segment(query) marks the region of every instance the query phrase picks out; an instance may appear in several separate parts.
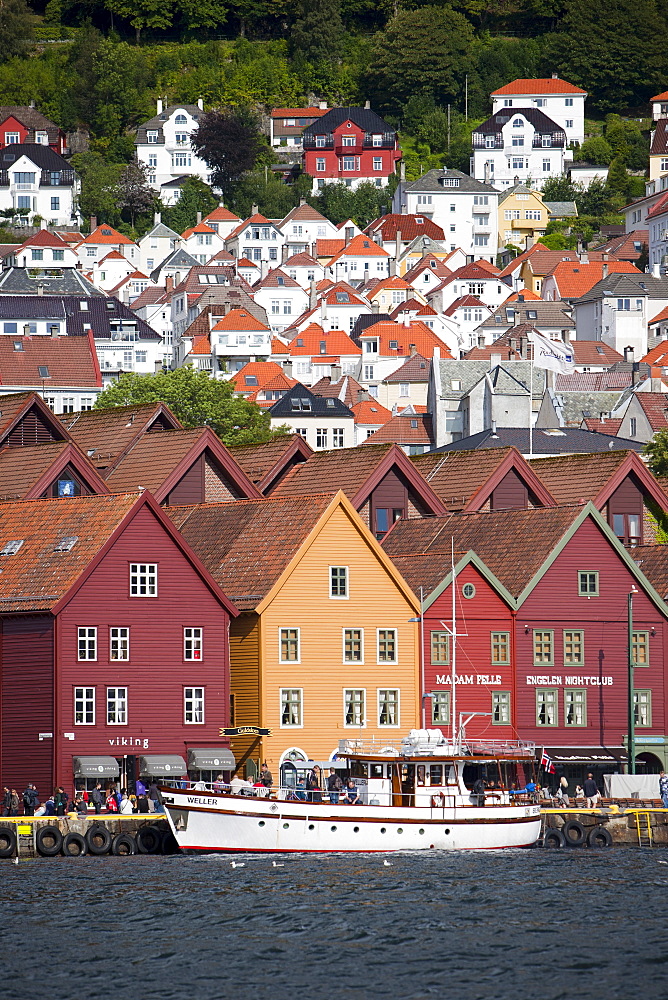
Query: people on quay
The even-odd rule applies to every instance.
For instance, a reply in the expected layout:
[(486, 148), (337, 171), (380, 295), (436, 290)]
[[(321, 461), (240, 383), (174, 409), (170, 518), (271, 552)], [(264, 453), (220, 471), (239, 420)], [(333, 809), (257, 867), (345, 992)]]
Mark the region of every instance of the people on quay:
[(140, 776), (135, 782), (135, 793), (138, 799), (142, 795), (146, 795), (146, 786)]
[(11, 790), (6, 786), (4, 786), (3, 791), (2, 812), (2, 816), (5, 817), (10, 815), (9, 811), (11, 807)]
[(148, 799), (145, 793), (137, 796), (137, 813), (142, 814), (147, 814), (150, 812), (150, 808)]
[(359, 790), (355, 783), (353, 778), (349, 778), (344, 791), (343, 800), (344, 803), (349, 805), (358, 804), (360, 801)]
[(560, 779), (559, 786), (557, 792), (557, 798), (560, 799), (562, 805), (566, 806), (570, 806), (570, 797), (568, 791), (568, 782), (565, 776), (563, 774)]
[(162, 805), (161, 805), (158, 787), (154, 778), (150, 783), (148, 795), (153, 807), (153, 811), (157, 813), (162, 811)]
[(273, 784), (273, 776), (270, 770), (266, 761), (264, 761), (261, 768), (260, 779), (261, 783), (267, 788), (271, 788)]
[(340, 794), (343, 788), (343, 783), (335, 768), (330, 768), (329, 775), (327, 779), (327, 787), (331, 804), (339, 804)]
[(64, 816), (67, 809), (68, 802), (68, 798), (62, 786), (57, 786), (54, 793), (53, 799), (56, 815), (60, 816)]
[(137, 797), (134, 793), (128, 794), (128, 798), (131, 804), (132, 809), (132, 813), (138, 813), (137, 802)]
[(124, 815), (128, 815), (132, 814), (133, 810), (132, 803), (130, 799), (127, 794), (122, 794), (121, 801), (119, 809), (119, 813)]
[(46, 800), (43, 814), (47, 816), (53, 816), (57, 815), (56, 810), (54, 799), (55, 793), (54, 793)]
[(659, 776), (659, 793), (665, 808), (668, 808), (668, 775), (662, 769)]
[(10, 797), (9, 810), (7, 814), (9, 816), (19, 816), (19, 810), (20, 800), (19, 795), (16, 789), (12, 788), (10, 792)]
[(88, 811), (88, 807), (82, 796), (78, 792), (74, 801), (70, 806), (69, 811), (71, 812), (75, 812), (79, 818), (87, 817)]
[(581, 785), (577, 784), (576, 787), (575, 792), (575, 796), (576, 800), (585, 798), (584, 797), (584, 793), (583, 789)]
[(306, 787), (308, 794), (308, 800), (312, 802), (322, 802), (321, 771), (319, 765), (314, 765), (307, 778), (306, 783)]
[(118, 813), (118, 801), (115, 792), (113, 788), (109, 788), (107, 793), (106, 800), (106, 807), (108, 812), (114, 814)]
[(96, 814), (100, 814), (105, 800), (102, 790), (100, 782), (98, 781), (90, 794), (90, 798), (93, 804), (94, 808)]
[(39, 804), (38, 793), (35, 785), (29, 782), (23, 793), (24, 816), (35, 816), (35, 810)]
[(595, 781), (592, 773), (588, 773), (587, 777), (584, 782), (583, 787), (584, 796), (586, 801), (586, 808), (595, 808), (598, 806), (600, 798), (600, 793)]

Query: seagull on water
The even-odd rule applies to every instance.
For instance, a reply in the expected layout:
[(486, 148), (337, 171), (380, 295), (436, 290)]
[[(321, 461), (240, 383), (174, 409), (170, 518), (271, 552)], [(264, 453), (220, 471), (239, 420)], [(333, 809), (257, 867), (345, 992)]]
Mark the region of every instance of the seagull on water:
[(11, 860), (13, 860), (13, 864), (18, 865), (19, 863), (19, 858), (17, 855), (16, 857)]
[(280, 863), (279, 863), (274, 860), (273, 862), (272, 860), (272, 867), (277, 868), (284, 867), (284, 864)]
[[(660, 860), (657, 862), (660, 864), (664, 864), (664, 865), (668, 864), (668, 861)], [(17, 864), (18, 862), (18, 858), (16, 862)]]
[(233, 869), (245, 867), (245, 863), (232, 861), (231, 866)]
[(386, 867), (392, 867), (393, 865), (392, 863), (385, 859), (382, 864)]

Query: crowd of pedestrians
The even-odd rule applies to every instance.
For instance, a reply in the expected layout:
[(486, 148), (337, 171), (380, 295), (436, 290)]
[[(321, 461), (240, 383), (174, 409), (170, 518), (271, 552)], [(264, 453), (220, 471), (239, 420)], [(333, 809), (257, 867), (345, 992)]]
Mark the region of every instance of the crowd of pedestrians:
[(134, 790), (129, 792), (127, 788), (120, 788), (113, 784), (104, 789), (99, 781), (90, 790), (84, 787), (76, 788), (71, 798), (62, 786), (57, 786), (44, 802), (41, 801), (35, 783), (29, 782), (21, 796), (15, 788), (4, 787), (0, 813), (2, 817), (29, 816), (63, 816), (67, 814), (76, 814), (82, 818), (92, 812), (97, 815), (102, 813), (128, 815), (162, 812), (157, 784), (153, 781), (148, 786), (139, 778), (135, 783)]

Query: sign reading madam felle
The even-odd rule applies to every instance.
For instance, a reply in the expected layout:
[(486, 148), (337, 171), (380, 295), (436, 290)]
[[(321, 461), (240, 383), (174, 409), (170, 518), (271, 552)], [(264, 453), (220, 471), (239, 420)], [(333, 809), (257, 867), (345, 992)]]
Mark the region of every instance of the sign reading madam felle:
[[(479, 685), (492, 686), (499, 685), (503, 682), (501, 675), (478, 674), (455, 674), (455, 683), (459, 685)], [(436, 684), (441, 685), (449, 685), (452, 681), (451, 675), (436, 675)]]

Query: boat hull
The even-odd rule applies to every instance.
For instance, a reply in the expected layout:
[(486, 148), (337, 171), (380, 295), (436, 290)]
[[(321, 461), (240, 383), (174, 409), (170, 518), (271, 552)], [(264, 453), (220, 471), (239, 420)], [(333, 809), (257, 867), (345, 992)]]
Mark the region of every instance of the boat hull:
[(298, 802), (175, 792), (164, 796), (165, 812), (180, 848), (186, 852), (325, 853), (417, 851), (421, 850), (484, 850), (532, 846), (539, 837), (541, 823), (539, 806), (441, 807), (397, 807)]

